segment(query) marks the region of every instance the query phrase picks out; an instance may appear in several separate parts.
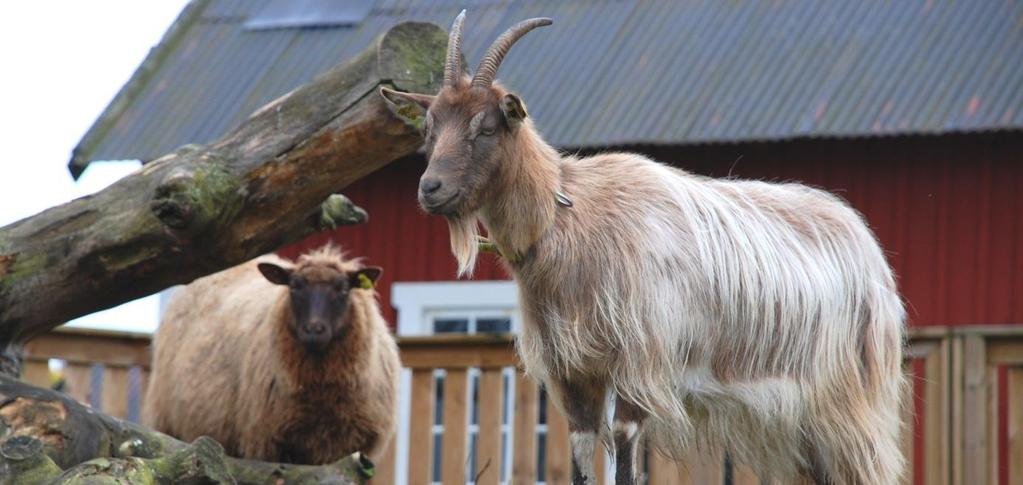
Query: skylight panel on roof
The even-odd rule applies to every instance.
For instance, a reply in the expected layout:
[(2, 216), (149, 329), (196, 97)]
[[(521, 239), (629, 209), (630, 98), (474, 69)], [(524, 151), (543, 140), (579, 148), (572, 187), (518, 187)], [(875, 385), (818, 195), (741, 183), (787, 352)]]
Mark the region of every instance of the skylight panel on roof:
[(371, 0), (270, 0), (264, 7), (244, 23), (244, 30), (257, 30), (299, 28), (349, 26), (357, 25), (367, 17), (375, 2)]

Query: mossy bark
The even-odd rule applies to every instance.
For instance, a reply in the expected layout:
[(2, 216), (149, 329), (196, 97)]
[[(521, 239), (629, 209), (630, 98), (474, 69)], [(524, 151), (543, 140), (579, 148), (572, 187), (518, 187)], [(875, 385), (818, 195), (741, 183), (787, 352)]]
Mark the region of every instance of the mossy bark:
[(254, 485), (301, 484), (362, 484), (373, 475), (373, 465), (360, 454), (354, 454), (329, 465), (316, 466), (269, 463), (228, 457), (221, 446), (210, 438), (201, 438), (189, 444), (138, 425), (101, 414), (56, 391), (36, 388), (0, 374), (0, 483), (13, 485), (51, 483), (121, 484), (202, 483)]
[[(104, 190), (0, 228), (0, 344), (8, 350), (75, 317), (104, 309), (227, 268), (322, 229), (365, 221), (365, 213), (333, 194), (391, 161), (413, 153), (422, 143), (417, 131), (391, 114), (376, 92), (381, 84), (418, 92), (435, 92), (442, 72), (447, 33), (433, 24), (403, 23), (389, 30), (358, 56), (262, 108), (218, 140), (206, 145), (187, 145), (148, 164)], [(11, 351), (0, 357), (0, 371), (12, 372)]]

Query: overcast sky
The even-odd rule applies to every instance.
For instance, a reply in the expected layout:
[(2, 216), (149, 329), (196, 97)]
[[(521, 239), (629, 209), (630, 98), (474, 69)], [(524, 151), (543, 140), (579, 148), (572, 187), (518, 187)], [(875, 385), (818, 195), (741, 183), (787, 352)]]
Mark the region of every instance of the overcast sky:
[[(57, 1), (33, 0), (4, 3), (0, 10), (0, 158), (0, 227), (101, 188), (132, 170), (135, 164), (122, 163), (91, 167), (76, 185), (66, 168), (72, 149), (169, 26), (187, 2), (183, 0), (71, 0)], [(152, 298), (86, 318), (91, 324), (110, 328), (153, 329), (156, 321), (156, 301)]]

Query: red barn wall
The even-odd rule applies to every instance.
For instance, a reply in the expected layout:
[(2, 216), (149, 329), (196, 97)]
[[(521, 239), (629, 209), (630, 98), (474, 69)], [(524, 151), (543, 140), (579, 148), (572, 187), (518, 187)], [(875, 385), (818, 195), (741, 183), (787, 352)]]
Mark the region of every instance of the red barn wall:
[[(632, 148), (686, 169), (708, 175), (806, 182), (829, 190), (849, 200), (864, 215), (879, 238), (899, 279), (900, 290), (907, 302), (913, 325), (1023, 323), (1023, 190), (1023, 136), (1007, 134), (844, 140), (821, 140), (694, 147), (644, 147)], [(314, 237), (282, 252), (291, 257), (301, 250), (333, 238), (351, 253), (386, 268), (379, 290), (390, 321), (394, 321), (389, 289), (391, 282), (453, 280), (456, 266), (449, 250), (446, 225), (441, 218), (425, 216), (415, 203), (416, 186), (424, 165), (421, 156), (397, 161), (343, 191), (370, 214), (370, 223)], [(477, 279), (504, 279), (508, 277), (497, 262), (487, 254), (476, 271)]]

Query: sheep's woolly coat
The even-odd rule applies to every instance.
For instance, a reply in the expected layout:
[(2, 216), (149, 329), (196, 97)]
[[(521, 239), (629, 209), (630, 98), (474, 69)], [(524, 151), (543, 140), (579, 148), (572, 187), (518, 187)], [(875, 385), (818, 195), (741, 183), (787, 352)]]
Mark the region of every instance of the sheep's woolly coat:
[[(381, 317), (374, 290), (351, 289), (346, 317), (348, 326), (344, 336), (332, 342), (321, 358), (306, 352), (288, 330), (287, 320), (293, 319), (287, 286), (270, 284), (260, 273), (256, 264), (266, 261), (284, 265), (290, 264), (270, 255), (198, 280), (174, 293), (154, 340), (154, 365), (142, 412), (143, 421), (161, 431), (188, 441), (205, 434), (221, 442), (229, 454), (262, 460), (317, 464), (328, 463), (357, 450), (376, 458), (394, 434), (400, 364), (396, 345)], [(300, 257), (295, 270), (327, 270), (354, 271), (360, 266), (355, 262), (342, 260), (338, 251), (327, 249)]]
[[(834, 195), (802, 185), (705, 178), (663, 165), (636, 154), (612, 153), (582, 159), (561, 156), (538, 137), (528, 120), (504, 146), (499, 171), (488, 185), (488, 197), (478, 213), (451, 222), (453, 249), (463, 271), (470, 271), (475, 257), (474, 236), (477, 216), (499, 248), (519, 285), (525, 323), (518, 349), (528, 372), (556, 388), (559, 380), (584, 378), (605, 383), (611, 392), (651, 413), (646, 432), (661, 451), (678, 457), (695, 445), (724, 447), (739, 461), (749, 464), (762, 474), (789, 477), (808, 469), (826, 472), (836, 483), (895, 484), (904, 463), (898, 446), (904, 312), (891, 271), (874, 236), (857, 213)], [(556, 207), (553, 193), (560, 190), (575, 203), (571, 208)]]

